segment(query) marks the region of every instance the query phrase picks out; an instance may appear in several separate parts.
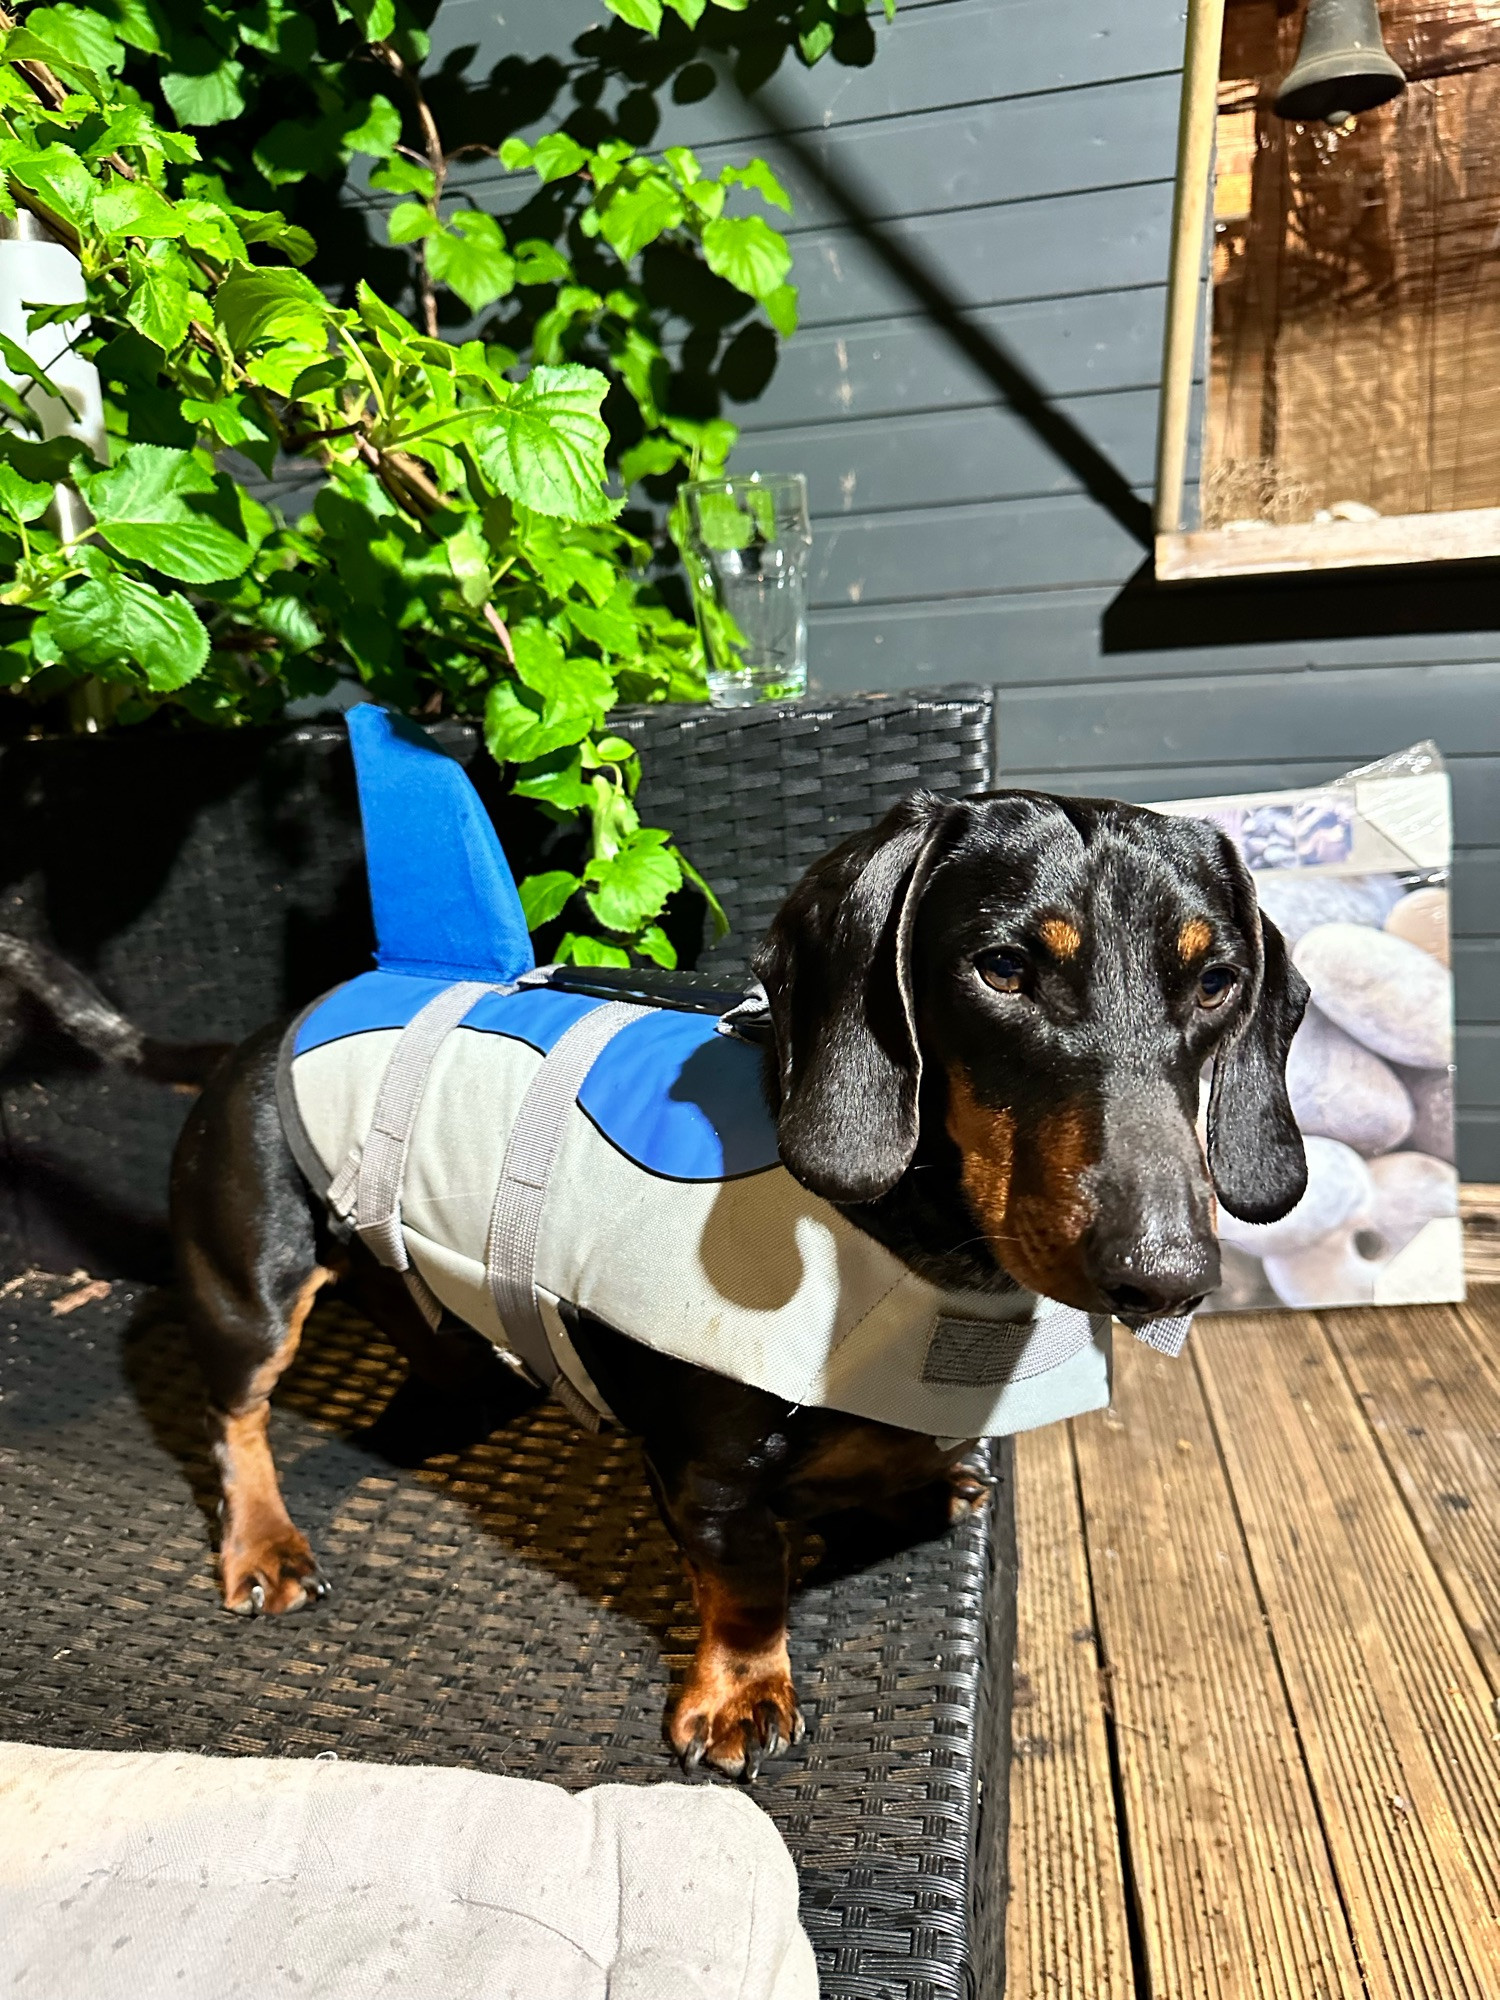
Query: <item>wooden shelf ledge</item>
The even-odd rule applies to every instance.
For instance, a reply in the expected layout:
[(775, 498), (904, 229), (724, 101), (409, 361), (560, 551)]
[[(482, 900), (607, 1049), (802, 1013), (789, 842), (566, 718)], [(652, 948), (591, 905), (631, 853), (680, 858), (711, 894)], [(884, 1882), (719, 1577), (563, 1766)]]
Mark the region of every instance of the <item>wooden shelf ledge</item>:
[(1155, 547), (1157, 580), (1164, 582), (1361, 567), (1406, 565), (1500, 557), (1500, 507), (1450, 512), (1383, 517), (1368, 522), (1336, 521), (1289, 526), (1261, 525), (1157, 534)]

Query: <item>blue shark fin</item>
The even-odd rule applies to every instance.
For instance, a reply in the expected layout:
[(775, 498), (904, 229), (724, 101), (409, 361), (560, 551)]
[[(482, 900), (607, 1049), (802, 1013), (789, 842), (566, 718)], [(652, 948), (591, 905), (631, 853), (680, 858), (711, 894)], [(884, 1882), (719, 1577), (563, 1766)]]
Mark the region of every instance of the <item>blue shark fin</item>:
[(379, 967), (386, 972), (511, 982), (535, 966), (534, 952), (515, 882), (494, 828), (464, 769), (416, 725), (370, 702), (349, 709), (347, 722), (356, 768)]

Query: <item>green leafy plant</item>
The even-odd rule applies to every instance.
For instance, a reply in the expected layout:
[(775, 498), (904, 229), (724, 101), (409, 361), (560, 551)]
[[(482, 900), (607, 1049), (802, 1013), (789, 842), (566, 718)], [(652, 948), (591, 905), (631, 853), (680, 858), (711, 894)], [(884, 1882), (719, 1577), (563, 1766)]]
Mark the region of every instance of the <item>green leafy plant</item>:
[[(614, 134), (505, 141), (499, 164), (529, 173), (561, 219), (551, 235), (518, 235), (453, 185), (454, 166), (489, 149), (445, 144), (423, 82), (425, 23), (403, 0), (259, 0), (250, 8), (175, 0), (97, 0), (0, 15), (0, 213), (27, 209), (82, 260), (88, 305), (34, 309), (29, 325), (64, 324), (104, 385), (108, 463), (56, 424), (58, 387), (1, 335), (0, 685), (36, 704), (66, 698), (87, 721), (139, 722), (168, 706), (206, 723), (257, 722), (349, 675), (408, 713), (474, 715), (518, 794), (587, 830), (585, 859), (521, 885), (532, 927), (564, 923), (556, 955), (592, 963), (675, 962), (660, 914), (685, 879), (710, 893), (667, 833), (638, 823), (635, 751), (606, 721), (618, 701), (703, 698), (701, 644), (650, 573), (661, 549), (620, 519), (632, 483), (721, 468), (737, 433), (718, 413), (677, 407), (660, 316), (639, 276), (647, 251), (686, 258), (784, 335), (796, 325), (789, 248), (765, 214), (790, 204), (763, 160), (708, 175), (686, 147), (650, 157)], [(388, 208), (381, 282), (331, 286), (296, 202), (358, 161)], [(219, 464), (230, 449), (270, 474), (300, 459), (319, 485), (310, 513), (291, 522), (247, 494)], [(655, 0), (605, 0), (622, 21), (655, 34), (663, 20)], [(796, 32), (808, 57), (837, 6), (818, 0)], [(444, 338), (443, 327), (503, 305), (510, 323)], [(692, 27), (706, 0), (673, 0), (673, 14)], [(52, 505), (59, 485), (72, 485), (87, 511)]]

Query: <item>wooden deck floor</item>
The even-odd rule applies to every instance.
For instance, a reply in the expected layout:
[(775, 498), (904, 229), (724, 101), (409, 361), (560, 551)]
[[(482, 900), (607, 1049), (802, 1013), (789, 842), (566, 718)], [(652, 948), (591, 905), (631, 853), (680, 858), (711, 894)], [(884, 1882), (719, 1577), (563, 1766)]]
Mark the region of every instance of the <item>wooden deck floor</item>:
[(1017, 1527), (1020, 1571), (1011, 1817), (1007, 2000), (1498, 2000), (1500, 1969), (1500, 1284), (1475, 1284), (1468, 1306), (1223, 1317), (1202, 1321), (1177, 1364), (1122, 1340), (1113, 1410), (1017, 1440)]

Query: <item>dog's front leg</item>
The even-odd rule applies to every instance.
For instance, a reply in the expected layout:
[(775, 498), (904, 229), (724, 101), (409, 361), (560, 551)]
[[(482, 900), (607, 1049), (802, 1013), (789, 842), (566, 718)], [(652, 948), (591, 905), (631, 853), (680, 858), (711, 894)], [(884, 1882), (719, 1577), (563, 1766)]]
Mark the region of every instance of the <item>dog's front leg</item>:
[(675, 1491), (662, 1491), (664, 1512), (685, 1554), (701, 1631), (686, 1682), (669, 1711), (667, 1734), (686, 1769), (705, 1762), (728, 1774), (754, 1780), (763, 1758), (800, 1739), (805, 1730), (792, 1679), (787, 1640), (788, 1556), (781, 1527), (768, 1506), (689, 1465), (678, 1478)]

